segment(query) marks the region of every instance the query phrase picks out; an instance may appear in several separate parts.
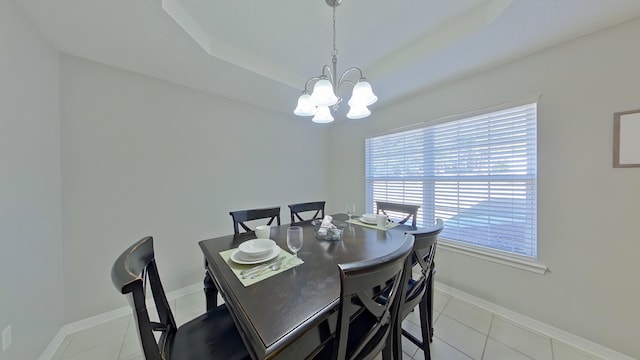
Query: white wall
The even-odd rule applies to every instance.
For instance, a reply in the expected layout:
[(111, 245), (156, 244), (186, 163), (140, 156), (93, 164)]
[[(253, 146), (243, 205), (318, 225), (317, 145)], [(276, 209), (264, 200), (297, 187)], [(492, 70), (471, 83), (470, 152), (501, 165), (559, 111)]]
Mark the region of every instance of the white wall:
[(539, 168), (538, 227), (539, 261), (550, 268), (550, 273), (543, 276), (443, 250), (438, 253), (438, 281), (639, 359), (638, 337), (640, 332), (640, 274), (638, 222), (640, 218), (640, 168), (612, 169), (613, 112), (640, 109), (640, 45), (640, 20), (635, 20), (557, 47), (423, 94), (399, 104), (378, 110), (367, 121), (354, 121), (335, 128), (331, 135), (330, 173), (352, 173), (351, 178), (333, 178), (330, 184), (332, 204), (338, 204), (348, 197), (357, 200), (361, 210), (364, 205), (364, 139), (368, 136), (406, 125), (542, 94), (538, 110), (538, 164)]
[(13, 330), (13, 345), (0, 355), (1, 359), (34, 359), (39, 356), (63, 324), (63, 314), (61, 208), (60, 149), (60, 129), (58, 99), (58, 55), (42, 38), (11, 1), (0, 1), (0, 331), (11, 323)]
[(270, 112), (152, 78), (68, 56), (61, 56), (61, 116), (62, 138), (63, 218), (65, 266), (66, 323), (72, 322), (126, 305), (125, 298), (117, 293), (111, 284), (110, 273), (112, 263), (127, 246), (146, 235), (154, 235), (159, 266), (166, 292), (202, 281), (204, 271), (198, 241), (231, 233), (233, 228), (229, 211), (256, 207), (281, 206), (282, 223), (289, 223), (288, 203), (326, 199), (325, 181), (327, 129), (295, 117)]

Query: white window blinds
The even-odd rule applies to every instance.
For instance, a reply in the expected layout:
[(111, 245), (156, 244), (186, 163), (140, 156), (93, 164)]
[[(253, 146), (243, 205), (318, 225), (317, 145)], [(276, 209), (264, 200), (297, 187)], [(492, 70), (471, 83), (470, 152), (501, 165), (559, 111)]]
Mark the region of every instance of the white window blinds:
[(375, 201), (385, 201), (420, 205), (418, 216), (419, 227), (433, 224), (435, 218), (440, 218), (446, 223), (441, 237), (452, 240), (502, 251), (535, 259), (537, 255), (536, 242), (536, 203), (537, 155), (536, 140), (537, 105), (533, 103), (490, 113), (397, 133), (366, 139), (366, 200), (368, 212), (375, 212)]

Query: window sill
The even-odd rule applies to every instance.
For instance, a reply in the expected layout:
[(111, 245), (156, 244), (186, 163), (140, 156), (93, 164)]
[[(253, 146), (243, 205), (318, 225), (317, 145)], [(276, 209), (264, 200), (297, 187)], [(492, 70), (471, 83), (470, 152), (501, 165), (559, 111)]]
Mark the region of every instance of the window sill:
[(478, 247), (457, 242), (442, 238), (438, 238), (438, 247), (446, 250), (469, 256), (486, 260), (515, 268), (532, 272), (542, 275), (546, 274), (548, 270), (547, 266), (538, 263), (523, 257), (511, 256)]

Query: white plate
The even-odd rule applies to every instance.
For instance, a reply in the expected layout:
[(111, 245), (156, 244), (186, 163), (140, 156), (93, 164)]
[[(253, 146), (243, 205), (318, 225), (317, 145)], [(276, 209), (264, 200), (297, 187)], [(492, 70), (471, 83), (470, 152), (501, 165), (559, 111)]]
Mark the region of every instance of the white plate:
[(377, 225), (377, 220), (375, 219), (372, 220), (361, 217), (359, 220), (360, 222), (373, 225)]
[(249, 258), (243, 255), (241, 251), (237, 249), (231, 254), (230, 259), (234, 262), (240, 264), (258, 264), (276, 258), (280, 253), (280, 247), (276, 245), (273, 248), (270, 254), (263, 258), (257, 259), (253, 258)]

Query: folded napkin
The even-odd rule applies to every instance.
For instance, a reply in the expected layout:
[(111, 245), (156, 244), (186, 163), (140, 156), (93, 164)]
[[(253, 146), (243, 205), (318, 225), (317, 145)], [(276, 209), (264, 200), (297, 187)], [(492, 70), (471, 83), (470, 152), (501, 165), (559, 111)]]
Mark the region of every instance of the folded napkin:
[(325, 215), (323, 219), (319, 229), (318, 228), (317, 234), (321, 236), (326, 236), (328, 231), (331, 229), (337, 229), (337, 228), (332, 222), (333, 218), (329, 215)]
[(387, 222), (387, 224), (384, 228), (380, 228), (375, 224), (371, 224), (362, 222), (357, 219), (350, 219), (345, 222), (355, 224), (362, 226), (379, 230), (383, 230), (385, 231), (400, 225), (400, 224), (393, 222)]

